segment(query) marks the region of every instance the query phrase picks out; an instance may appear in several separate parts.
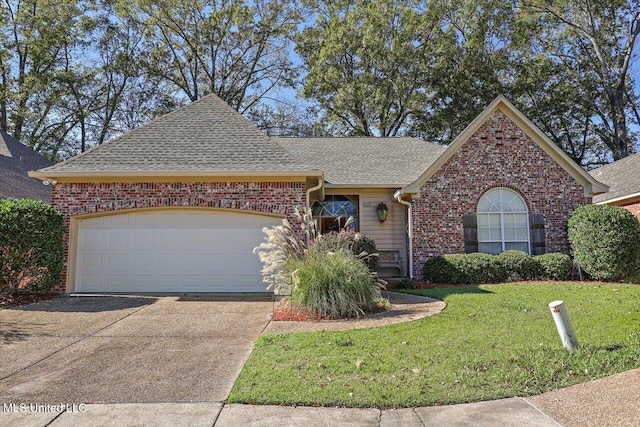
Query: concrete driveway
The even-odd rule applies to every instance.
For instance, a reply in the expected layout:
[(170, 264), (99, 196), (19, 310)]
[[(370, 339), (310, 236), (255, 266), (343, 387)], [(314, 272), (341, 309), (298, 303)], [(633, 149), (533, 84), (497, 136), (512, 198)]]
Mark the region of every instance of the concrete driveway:
[(236, 378), (252, 349), (254, 341), (269, 322), (272, 306), (270, 300), (250, 299), (211, 298), (86, 296), (82, 297), (64, 297), (16, 308), (0, 310), (0, 403), (37, 403), (41, 404), (86, 403), (220, 402), (226, 399)]

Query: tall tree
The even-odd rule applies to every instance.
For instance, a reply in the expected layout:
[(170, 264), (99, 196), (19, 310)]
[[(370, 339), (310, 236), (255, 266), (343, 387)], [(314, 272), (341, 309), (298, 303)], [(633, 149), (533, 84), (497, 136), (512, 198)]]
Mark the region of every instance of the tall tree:
[(634, 83), (629, 74), (636, 58), (635, 51), (640, 30), (640, 3), (634, 0), (525, 0), (523, 4), (525, 11), (532, 12), (534, 20), (541, 17), (547, 24), (539, 34), (538, 42), (544, 47), (546, 55), (556, 60), (574, 80), (580, 83), (581, 89), (596, 103), (592, 125), (593, 130), (609, 149), (614, 160), (625, 157), (633, 152), (636, 140), (630, 131), (629, 118), (637, 121), (637, 100), (634, 95)]
[(560, 62), (546, 54), (544, 47), (540, 45), (538, 36), (549, 23), (539, 19), (532, 20), (530, 14), (516, 11), (511, 28), (510, 43), (510, 66), (513, 71), (513, 76), (508, 93), (511, 98), (525, 114), (541, 128), (545, 134), (569, 155), (574, 161), (583, 166), (589, 168), (607, 163), (609, 150), (594, 131), (594, 118), (597, 112), (596, 103), (593, 94), (597, 89), (592, 86), (587, 91), (586, 79), (576, 79), (575, 72), (584, 74), (584, 70), (570, 71)]
[(429, 2), (417, 3), (411, 0), (369, 1), (345, 0), (334, 1), (308, 0), (306, 4), (315, 20), (314, 24), (304, 29), (298, 36), (296, 50), (303, 60), (307, 73), (302, 89), (302, 96), (315, 101), (327, 112), (326, 120), (341, 134), (386, 136), (402, 135), (406, 132), (417, 112), (425, 109), (431, 95), (428, 84), (443, 34), (439, 10), (432, 10)]
[(411, 133), (433, 142), (448, 144), (499, 94), (508, 93), (513, 77), (510, 61), (510, 48), (509, 37), (514, 9), (513, 1), (506, 0), (487, 0), (478, 5), (478, 1), (463, 0), (436, 0), (430, 3), (432, 7), (438, 7), (443, 13), (442, 26), (447, 37), (437, 52), (432, 78), (425, 89), (433, 93), (433, 101), (428, 109), (422, 109), (412, 128)]
[(60, 74), (64, 69), (70, 50), (82, 40), (80, 23), (86, 3), (67, 0), (5, 0), (0, 5), (0, 41), (2, 45), (0, 52), (0, 126), (10, 132), (18, 139), (37, 147), (39, 143), (51, 135), (58, 133), (67, 127), (67, 116), (58, 110), (62, 107), (59, 101), (61, 92), (65, 90), (60, 83)]
[(265, 133), (270, 136), (281, 137), (305, 137), (326, 136), (327, 132), (323, 127), (316, 107), (295, 102), (287, 101), (280, 101), (272, 103), (262, 103), (253, 108), (246, 113), (247, 118), (255, 125)]
[(289, 35), (295, 28), (300, 18), (293, 5), (286, 0), (135, 0), (125, 13), (137, 17), (146, 30), (146, 46), (148, 53), (144, 58), (144, 66), (148, 77), (161, 80), (181, 91), (191, 102), (209, 93), (215, 93), (238, 111), (243, 112), (271, 93), (273, 89), (284, 86), (291, 86), (297, 75), (297, 70), (290, 58)]

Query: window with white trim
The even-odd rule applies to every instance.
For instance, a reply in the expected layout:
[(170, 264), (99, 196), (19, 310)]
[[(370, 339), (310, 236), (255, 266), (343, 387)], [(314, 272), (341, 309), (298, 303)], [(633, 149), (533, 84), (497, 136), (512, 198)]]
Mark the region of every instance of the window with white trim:
[(478, 204), (477, 213), (478, 252), (496, 254), (508, 250), (519, 250), (530, 254), (530, 246), (528, 208), (523, 198), (516, 192), (507, 188), (493, 188), (483, 195)]
[(324, 201), (317, 201), (313, 204), (312, 209), (313, 216), (317, 221), (320, 234), (335, 231), (340, 231), (345, 225), (348, 218), (352, 216), (354, 221), (347, 228), (352, 231), (358, 231), (358, 203), (357, 196), (327, 195)]

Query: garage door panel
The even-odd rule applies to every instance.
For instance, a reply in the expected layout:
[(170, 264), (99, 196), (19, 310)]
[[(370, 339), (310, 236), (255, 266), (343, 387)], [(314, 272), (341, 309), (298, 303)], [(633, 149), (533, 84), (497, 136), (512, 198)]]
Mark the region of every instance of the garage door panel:
[(212, 211), (149, 211), (92, 218), (79, 221), (75, 285), (75, 292), (265, 292), (265, 287), (260, 272), (262, 266), (257, 255), (253, 254), (253, 248), (264, 240), (262, 228), (280, 224), (280, 220), (273, 217)]
[(84, 253), (79, 258), (79, 263), (83, 268), (88, 269), (94, 268), (93, 269), (102, 267), (102, 255), (98, 253)]
[(134, 250), (143, 250), (153, 244), (153, 233), (149, 230), (136, 230), (135, 233), (131, 237), (128, 242), (129, 247)]
[(130, 258), (128, 258), (126, 254), (120, 253), (110, 253), (107, 257), (107, 266), (112, 269), (121, 269), (130, 265)]

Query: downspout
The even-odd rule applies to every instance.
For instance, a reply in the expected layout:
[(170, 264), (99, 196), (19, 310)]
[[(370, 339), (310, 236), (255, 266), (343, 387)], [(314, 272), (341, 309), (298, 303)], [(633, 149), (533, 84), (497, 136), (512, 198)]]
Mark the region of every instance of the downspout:
[[(309, 211), (310, 213), (310, 196), (313, 191), (316, 191), (322, 188), (324, 182), (325, 181), (321, 178), (320, 177), (319, 182), (316, 186), (309, 188), (306, 192), (306, 196), (305, 205), (306, 207), (305, 212), (305, 216)], [(308, 229), (307, 232), (305, 236), (305, 243), (308, 245), (310, 236), (309, 235), (310, 231)], [(317, 232), (317, 222), (314, 228), (316, 231), (313, 232), (314, 234), (313, 238)]]
[(408, 225), (407, 229), (408, 237), (409, 266), (409, 277), (413, 280), (413, 247), (412, 242), (413, 238), (412, 227), (412, 208), (411, 203), (401, 199), (401, 189), (394, 194), (394, 196), (397, 202), (403, 205), (407, 206), (407, 217)]
[(322, 188), (323, 184), (322, 178), (317, 185), (306, 190), (306, 197), (305, 204), (307, 209), (310, 209), (310, 194), (314, 191), (316, 191)]

